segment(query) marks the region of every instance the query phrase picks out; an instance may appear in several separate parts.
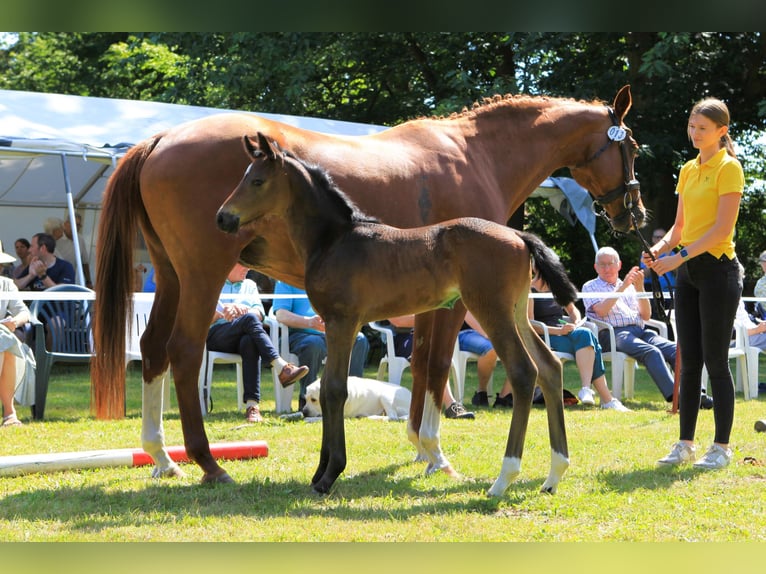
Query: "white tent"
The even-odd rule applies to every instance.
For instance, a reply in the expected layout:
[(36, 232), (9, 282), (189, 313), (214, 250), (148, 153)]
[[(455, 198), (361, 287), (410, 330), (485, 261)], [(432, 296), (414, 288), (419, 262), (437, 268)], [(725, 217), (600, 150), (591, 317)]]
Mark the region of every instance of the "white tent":
[[(42, 230), (43, 221), (50, 216), (62, 218), (76, 209), (84, 215), (82, 233), (92, 254), (103, 189), (117, 162), (130, 146), (158, 132), (181, 123), (217, 113), (234, 113), (230, 110), (150, 102), (5, 90), (0, 90), (0, 235), (5, 251), (11, 253), (16, 238), (30, 236)], [(587, 192), (571, 180), (550, 177), (535, 194), (546, 196), (573, 225), (575, 216), (587, 228), (593, 242), (595, 219), (589, 208), (590, 202)], [(375, 133), (386, 128), (380, 126), (314, 118), (263, 113), (258, 115), (310, 130), (334, 134), (359, 135)]]

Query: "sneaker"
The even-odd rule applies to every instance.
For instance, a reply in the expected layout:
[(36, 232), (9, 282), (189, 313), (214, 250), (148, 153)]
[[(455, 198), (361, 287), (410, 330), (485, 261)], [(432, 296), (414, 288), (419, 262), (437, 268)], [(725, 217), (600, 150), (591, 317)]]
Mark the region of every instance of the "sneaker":
[(727, 448), (725, 449), (719, 445), (713, 444), (704, 455), (704, 456), (692, 465), (696, 468), (708, 470), (713, 470), (725, 468), (730, 463), (732, 455), (731, 449)]
[(445, 414), (446, 418), (455, 419), (474, 419), (475, 417), (474, 413), (466, 410), (462, 404), (457, 402), (453, 402), (450, 406), (445, 409)]
[(601, 404), (601, 409), (608, 409), (615, 410), (619, 412), (631, 412), (631, 409), (625, 407), (618, 399), (614, 398), (611, 401)]
[(754, 430), (757, 432), (766, 432), (766, 420), (762, 419), (761, 420), (757, 420), (754, 425)]
[(254, 404), (253, 406), (249, 406), (246, 410), (245, 416), (248, 423), (258, 423), (263, 421), (263, 419), (258, 406)]
[(713, 408), (714, 404), (713, 398), (708, 395), (703, 391), (700, 398), (700, 408), (702, 409), (709, 410)]
[(280, 384), (285, 388), (304, 377), (309, 371), (309, 367), (304, 365), (299, 367), (289, 363), (287, 363), (280, 372), (278, 376)]
[(493, 408), (513, 408), (513, 398), (511, 392), (505, 396), (501, 397), (498, 392), (496, 399), (494, 403)]
[(595, 400), (594, 393), (592, 389), (588, 387), (582, 387), (578, 393), (578, 398), (584, 405), (589, 406), (595, 406)]
[(471, 401), (472, 405), (477, 406), (489, 406), (488, 395), (486, 391), (476, 391), (473, 396)]
[(680, 441), (673, 445), (671, 452), (663, 458), (657, 461), (657, 465), (672, 466), (676, 466), (685, 463), (695, 461), (695, 455), (696, 447)]

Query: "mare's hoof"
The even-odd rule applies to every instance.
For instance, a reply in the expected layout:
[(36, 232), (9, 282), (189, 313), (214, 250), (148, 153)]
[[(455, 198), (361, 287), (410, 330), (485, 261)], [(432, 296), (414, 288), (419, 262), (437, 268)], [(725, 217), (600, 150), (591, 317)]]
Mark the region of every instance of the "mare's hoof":
[(214, 474), (206, 474), (202, 476), (201, 483), (204, 484), (232, 484), (236, 482), (223, 470), (219, 470), (221, 471)]
[(439, 470), (441, 470), (448, 476), (454, 479), (460, 479), (463, 477), (450, 465), (446, 466)]
[(556, 492), (557, 488), (556, 486), (552, 486), (546, 487), (544, 484), (540, 491), (541, 493), (545, 494), (554, 495)]
[(164, 468), (160, 468), (156, 466), (153, 468), (151, 477), (156, 479), (163, 478), (185, 478), (186, 476), (185, 472), (176, 464), (172, 464), (171, 466)]

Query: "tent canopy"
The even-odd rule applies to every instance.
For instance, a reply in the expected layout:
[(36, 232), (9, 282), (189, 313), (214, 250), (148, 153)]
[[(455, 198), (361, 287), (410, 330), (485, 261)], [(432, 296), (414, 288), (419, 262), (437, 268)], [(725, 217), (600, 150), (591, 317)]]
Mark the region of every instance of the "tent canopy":
[[(169, 127), (217, 113), (235, 113), (231, 110), (151, 102), (5, 90), (0, 90), (0, 206), (67, 207), (65, 174), (68, 178), (75, 206), (82, 208), (98, 208), (106, 182), (118, 160), (131, 146)], [(258, 115), (306, 129), (333, 134), (360, 135), (374, 133), (385, 129), (379, 126), (323, 119), (264, 113)]]

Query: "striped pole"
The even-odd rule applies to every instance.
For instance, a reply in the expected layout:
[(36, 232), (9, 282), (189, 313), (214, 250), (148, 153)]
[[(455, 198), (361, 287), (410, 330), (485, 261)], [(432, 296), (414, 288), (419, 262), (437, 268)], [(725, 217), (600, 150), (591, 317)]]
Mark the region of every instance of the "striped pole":
[[(95, 450), (89, 451), (6, 456), (0, 457), (0, 476), (16, 476), (25, 474), (50, 472), (79, 469), (121, 466), (139, 466), (155, 464), (153, 459), (141, 448), (126, 449)], [(241, 441), (239, 442), (215, 443), (210, 445), (210, 451), (214, 458), (231, 460), (238, 459), (248, 459), (268, 456), (268, 447), (266, 441)], [(173, 446), (166, 449), (172, 460), (176, 462), (190, 462), (184, 446)]]

